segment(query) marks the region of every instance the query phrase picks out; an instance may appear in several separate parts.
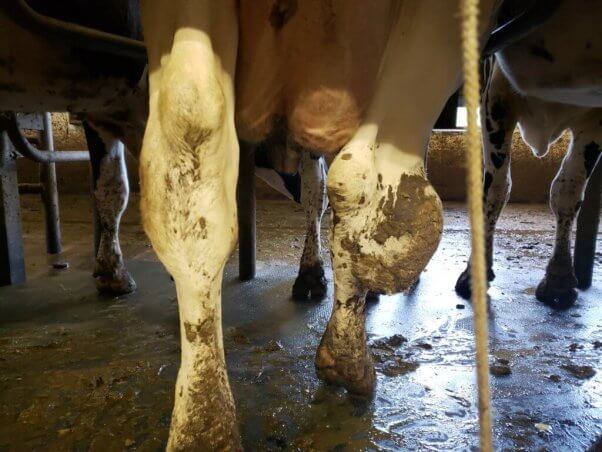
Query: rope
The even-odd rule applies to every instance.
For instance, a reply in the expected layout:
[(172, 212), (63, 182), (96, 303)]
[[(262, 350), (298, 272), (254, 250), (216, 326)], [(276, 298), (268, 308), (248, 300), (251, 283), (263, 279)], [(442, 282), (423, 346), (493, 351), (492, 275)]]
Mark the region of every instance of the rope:
[(488, 351), (488, 326), (486, 292), (487, 288), (485, 257), (483, 198), (483, 185), (482, 178), (483, 170), (480, 131), (477, 124), (477, 111), (480, 96), (479, 83), (479, 37), (478, 26), (479, 0), (462, 0), (461, 5), (462, 47), (464, 86), (464, 94), (467, 110), (467, 167), (468, 173), (467, 182), (468, 204), (470, 216), (472, 248), (471, 267), (472, 305), (473, 304), (476, 353), (480, 434), (480, 447), (483, 452), (493, 451), (492, 440), (492, 427), (490, 407)]

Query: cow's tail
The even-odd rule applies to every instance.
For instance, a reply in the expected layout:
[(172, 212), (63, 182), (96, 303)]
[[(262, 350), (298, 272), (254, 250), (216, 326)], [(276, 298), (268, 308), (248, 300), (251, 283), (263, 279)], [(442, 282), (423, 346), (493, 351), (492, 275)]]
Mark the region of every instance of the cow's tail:
[(462, 48), (464, 87), (464, 94), (467, 110), (467, 143), (466, 164), (468, 173), (467, 182), (468, 203), (470, 215), (472, 246), (471, 268), (472, 300), (474, 317), (480, 429), (480, 449), (484, 452), (493, 451), (489, 385), (488, 344), (488, 326), (486, 293), (487, 287), (485, 253), (484, 215), (483, 208), (483, 184), (482, 180), (483, 170), (480, 131), (477, 124), (477, 109), (479, 105), (480, 93), (479, 84), (480, 72), (479, 29), (478, 24), (479, 0), (461, 0), (462, 28)]

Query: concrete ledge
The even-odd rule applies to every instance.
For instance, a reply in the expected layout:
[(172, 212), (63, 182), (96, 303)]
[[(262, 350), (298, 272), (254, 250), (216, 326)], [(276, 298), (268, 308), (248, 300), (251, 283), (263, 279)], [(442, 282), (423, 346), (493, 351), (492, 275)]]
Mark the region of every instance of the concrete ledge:
[[(511, 200), (515, 202), (538, 203), (547, 202), (550, 184), (560, 164), (571, 137), (567, 133), (552, 146), (550, 152), (542, 159), (537, 159), (522, 141), (517, 130), (514, 135), (512, 163), (513, 187)], [(442, 199), (460, 201), (465, 199), (465, 166), (464, 162), (465, 136), (462, 131), (438, 131), (433, 133), (429, 145), (429, 154), (427, 164), (429, 176)], [(89, 189), (89, 170), (87, 162), (75, 162), (57, 166), (59, 190), (64, 193), (86, 193)], [(68, 114), (53, 114), (55, 141), (55, 147), (60, 150), (87, 149), (82, 127), (69, 123)], [(29, 161), (19, 160), (19, 181), (24, 182), (33, 182), (37, 180), (37, 164)], [(260, 180), (257, 180), (257, 195), (259, 199), (283, 199), (283, 197)], [(127, 162), (132, 192), (138, 190), (138, 172), (136, 160), (128, 155)]]
[[(536, 203), (547, 202), (551, 182), (556, 174), (570, 141), (570, 134), (566, 133), (551, 147), (547, 155), (541, 159), (534, 156), (529, 147), (523, 143), (517, 128), (513, 138), (511, 172), (513, 181), (511, 202)], [(465, 199), (466, 192), (465, 165), (465, 134), (461, 131), (438, 131), (433, 133), (429, 145), (429, 153), (427, 163), (428, 175), (439, 194), (445, 200), (451, 200), (460, 201)]]

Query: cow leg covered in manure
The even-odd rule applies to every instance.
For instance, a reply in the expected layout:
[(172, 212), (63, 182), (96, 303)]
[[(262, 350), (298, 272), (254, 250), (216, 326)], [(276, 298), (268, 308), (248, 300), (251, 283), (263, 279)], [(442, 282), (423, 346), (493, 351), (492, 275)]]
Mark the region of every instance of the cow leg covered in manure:
[(602, 148), (602, 132), (599, 127), (602, 122), (602, 117), (599, 110), (595, 110), (578, 124), (572, 127), (573, 139), (561, 165), (560, 169), (553, 182), (550, 193), (550, 206), (556, 217), (556, 236), (553, 254), (546, 268), (546, 273), (536, 290), (536, 298), (542, 302), (564, 306), (571, 306), (577, 298), (577, 280), (575, 276), (571, 254), (571, 235), (573, 223), (582, 203), (586, 184), (600, 156)]
[(126, 208), (129, 194), (129, 186), (127, 173), (125, 165), (124, 144), (110, 133), (87, 122), (83, 123), (89, 149), (92, 174), (93, 199), (100, 223), (100, 240), (96, 256), (94, 275), (98, 291), (102, 293), (125, 294), (133, 292), (136, 288), (135, 282), (125, 267), (119, 241), (119, 225), (122, 215)]
[(300, 263), (299, 273), (293, 286), (293, 298), (303, 300), (309, 296), (313, 299), (322, 299), (327, 291), (327, 282), (324, 272), (324, 264), (321, 255), (321, 222), (323, 214), (328, 205), (328, 199), (326, 195), (326, 169), (323, 157), (315, 157), (308, 152), (303, 152), (299, 168), (301, 180), (301, 203), (305, 213), (307, 227), (305, 243)]
[(149, 58), (150, 105), (148, 122), (140, 159), (142, 220), (146, 231), (158, 256), (174, 279), (178, 298), (181, 340), (181, 363), (177, 379), (168, 450), (241, 450), (234, 403), (227, 376), (223, 344), (221, 316), (221, 287), (224, 265), (235, 245), (237, 236), (236, 197), (239, 151), (234, 125), (234, 103), (233, 80), (237, 48), (237, 31), (236, 4), (235, 0), (213, 1), (159, 0), (142, 4), (142, 15)]
[[(488, 281), (492, 281), (495, 277), (493, 270), (493, 249), (496, 224), (501, 213), (509, 198), (512, 183), (510, 167), (512, 138), (517, 122), (517, 116), (514, 110), (516, 94), (512, 90), (499, 67), (495, 64), (491, 78), (487, 82), (481, 104), (481, 124), (483, 137), (484, 187), (484, 205), (487, 273)], [(471, 296), (470, 261), (458, 279), (455, 286), (456, 293), (468, 300)]]
[[(391, 32), (377, 89), (363, 123), (347, 145), (339, 152), (329, 170), (327, 186), (333, 214), (331, 241), (335, 291), (333, 310), (317, 352), (315, 363), (318, 376), (327, 382), (344, 385), (352, 393), (371, 394), (375, 381), (375, 373), (371, 355), (366, 343), (365, 321), (365, 297), (368, 290), (380, 293), (397, 293), (408, 289), (415, 282), (437, 248), (442, 230), (442, 206), (437, 194), (425, 176), (424, 157), (431, 129), (445, 102), (458, 86), (461, 67), (457, 3), (434, 0), (402, 2)], [(483, 2), (483, 16), (488, 17), (489, 2)], [(428, 27), (417, 26), (428, 22)]]

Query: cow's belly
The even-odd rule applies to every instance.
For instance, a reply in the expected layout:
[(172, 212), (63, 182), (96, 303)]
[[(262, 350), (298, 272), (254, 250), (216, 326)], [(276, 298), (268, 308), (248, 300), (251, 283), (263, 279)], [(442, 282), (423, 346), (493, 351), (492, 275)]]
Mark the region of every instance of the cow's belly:
[(140, 68), (133, 68), (132, 63), (113, 57), (65, 48), (53, 41), (42, 39), (22, 29), (0, 14), (0, 110), (29, 111), (51, 111), (94, 112), (125, 107), (119, 104), (125, 95), (131, 92), (141, 74)]
[(255, 142), (270, 140), (285, 143), (287, 147), (308, 149), (314, 152), (331, 153), (338, 151), (351, 137), (361, 121), (374, 89), (383, 52), (388, 36), (395, 1), (366, 2), (361, 0), (242, 0), (240, 7), (240, 45), (236, 78), (237, 98), (236, 116), (237, 130), (242, 139)]
[(536, 32), (514, 45), (497, 54), (500, 66), (513, 86), (521, 93), (547, 101), (590, 107), (602, 107), (602, 34), (599, 29), (602, 18), (602, 2), (589, 0), (576, 0), (569, 2), (563, 2), (553, 17)]

